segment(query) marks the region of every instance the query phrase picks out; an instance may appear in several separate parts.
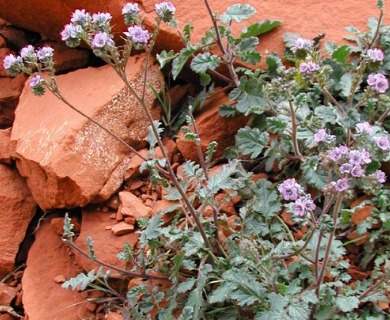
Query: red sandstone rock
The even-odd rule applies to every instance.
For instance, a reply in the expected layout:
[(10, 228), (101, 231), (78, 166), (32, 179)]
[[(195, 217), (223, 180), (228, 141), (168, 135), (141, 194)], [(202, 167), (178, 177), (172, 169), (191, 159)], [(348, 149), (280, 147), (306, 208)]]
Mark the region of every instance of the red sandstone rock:
[(134, 224), (129, 224), (125, 222), (120, 222), (112, 226), (111, 230), (114, 235), (117, 236), (121, 236), (130, 233), (134, 230)]
[[(378, 16), (378, 10), (375, 5), (377, 1), (363, 1), (347, 0), (338, 2), (330, 1), (322, 1), (302, 0), (298, 2), (293, 0), (247, 0), (244, 2), (253, 5), (257, 10), (257, 14), (253, 16), (246, 22), (238, 25), (238, 31), (248, 24), (263, 19), (283, 20), (283, 25), (268, 35), (261, 37), (260, 46), (261, 52), (270, 52), (275, 51), (282, 53), (283, 44), (282, 37), (286, 32), (300, 33), (303, 37), (313, 37), (326, 32), (326, 39), (341, 42), (346, 34), (345, 27), (351, 25), (366, 31), (366, 21), (368, 17)], [(95, 1), (81, 0), (62, 0), (58, 1), (36, 0), (25, 1), (21, 0), (2, 0), (0, 4), (0, 14), (2, 18), (20, 27), (40, 33), (53, 40), (58, 40), (60, 32), (65, 24), (69, 23), (71, 14), (75, 9), (85, 8), (89, 12), (109, 11), (113, 17), (114, 31), (119, 34), (125, 30), (121, 10), (126, 1), (108, 0)], [(191, 37), (197, 42), (211, 26), (211, 21), (203, 2), (192, 0), (183, 1), (172, 0), (177, 9), (177, 17), (179, 21), (178, 29), (182, 30), (183, 26), (190, 20), (195, 29)], [(170, 49), (179, 50), (183, 45), (176, 28), (162, 27), (157, 44), (158, 49)], [(145, 20), (150, 25), (154, 18), (154, 4), (160, 1), (154, 0), (141, 0), (137, 2), (142, 10), (146, 12)], [(222, 1), (210, 0), (212, 10), (222, 13), (231, 5), (240, 1), (234, 0), (228, 0)], [(389, 7), (385, 7), (385, 23), (389, 24)], [(43, 15), (42, 8), (46, 9)]]
[(1, 283), (0, 284), (0, 306), (10, 306), (13, 299), (15, 298), (16, 294), (16, 289)]
[(64, 289), (57, 283), (53, 280), (61, 273), (67, 277), (74, 277), (80, 272), (75, 270), (75, 266), (72, 258), (68, 253), (68, 249), (59, 236), (55, 234), (51, 227), (49, 219), (46, 219), (41, 225), (36, 234), (36, 238), (29, 252), (26, 269), (22, 280), (23, 290), (23, 303), (24, 309), (29, 320), (74, 320), (86, 316), (85, 301), (78, 292), (74, 292), (69, 289)]
[(11, 128), (7, 128), (9, 129), (0, 130), (0, 162), (7, 164), (10, 164), (11, 162), (11, 154), (9, 149), (9, 145), (11, 134)]
[[(117, 171), (126, 161), (129, 151), (107, 133), (71, 109), (49, 92), (41, 97), (34, 96), (30, 89), (26, 87), (16, 111), (16, 116), (11, 138), (11, 148), (21, 174), (26, 177), (34, 198), (43, 209), (82, 206), (92, 201), (97, 195), (99, 201), (107, 200), (123, 183), (122, 168)], [(148, 122), (145, 114), (133, 96), (129, 95), (122, 81), (110, 67), (84, 69), (56, 77), (58, 85), (66, 99), (132, 145), (137, 148), (145, 144), (144, 139), (146, 135)], [(145, 56), (131, 57), (127, 71), (128, 78), (138, 92), (142, 90)], [(156, 65), (149, 65), (148, 81), (158, 90), (162, 83), (161, 74)], [(151, 90), (146, 90), (145, 100), (156, 118), (160, 111), (152, 106), (155, 98)]]
[[(85, 208), (82, 213), (82, 221), (81, 232), (75, 243), (85, 251), (87, 251), (86, 240), (88, 236), (92, 237), (97, 258), (104, 261), (119, 267), (124, 267), (123, 261), (119, 261), (117, 258), (117, 254), (122, 251), (125, 244), (127, 241), (131, 246), (135, 246), (138, 241), (139, 235), (134, 232), (117, 238), (111, 231), (104, 228), (107, 226), (111, 226), (113, 223), (109, 213), (103, 213), (92, 208)], [(87, 270), (96, 269), (100, 266), (86, 258), (76, 253), (75, 257), (78, 264)]]
[[(217, 141), (218, 145), (215, 153), (214, 158), (222, 157), (226, 148), (234, 144), (235, 135), (238, 130), (245, 125), (247, 121), (247, 117), (243, 116), (239, 116), (228, 118), (224, 118), (219, 115), (219, 110), (220, 106), (228, 102), (228, 97), (223, 93), (222, 93), (215, 96), (207, 101), (202, 112), (196, 118), (197, 129), (201, 140), (201, 145), (204, 155), (208, 144), (212, 141)], [(195, 143), (189, 140), (185, 139), (182, 131), (180, 131), (176, 142), (179, 150), (185, 159), (188, 160), (199, 161), (199, 159)]]
[(124, 216), (131, 216), (135, 218), (136, 219), (143, 217), (149, 217), (151, 213), (152, 210), (148, 207), (144, 205), (142, 201), (136, 196), (130, 192), (124, 191), (123, 191), (119, 193), (119, 198), (121, 203), (118, 209)]
[(1, 229), (0, 246), (0, 279), (7, 274), (13, 269), (16, 255), (18, 252), (20, 243), (22, 242), (26, 234), (27, 227), (35, 213), (36, 205), (26, 184), (23, 178), (19, 175), (17, 171), (5, 165), (0, 164), (0, 179), (1, 183), (0, 192), (0, 225)]

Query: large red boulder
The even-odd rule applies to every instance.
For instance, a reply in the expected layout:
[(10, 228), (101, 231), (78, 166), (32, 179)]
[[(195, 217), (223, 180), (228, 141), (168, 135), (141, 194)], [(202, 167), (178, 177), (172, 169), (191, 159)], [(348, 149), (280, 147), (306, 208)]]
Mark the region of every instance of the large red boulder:
[[(83, 206), (97, 198), (101, 201), (108, 199), (123, 183), (123, 174), (130, 152), (109, 134), (71, 109), (49, 92), (40, 97), (34, 96), (30, 89), (26, 86), (16, 111), (10, 146), (20, 172), (25, 177), (33, 195), (40, 207), (46, 210), (57, 208)], [(58, 76), (57, 81), (60, 90), (69, 102), (97, 121), (136, 148), (145, 145), (144, 139), (147, 133), (148, 120), (144, 111), (112, 68), (106, 66), (99, 68), (89, 68)], [(142, 91), (145, 66), (145, 55), (130, 58), (127, 70), (128, 79), (138, 93)], [(163, 82), (158, 66), (151, 64), (149, 68), (147, 81), (158, 90)], [(145, 101), (156, 118), (159, 114), (159, 109), (153, 107), (155, 97), (151, 90), (146, 89)]]

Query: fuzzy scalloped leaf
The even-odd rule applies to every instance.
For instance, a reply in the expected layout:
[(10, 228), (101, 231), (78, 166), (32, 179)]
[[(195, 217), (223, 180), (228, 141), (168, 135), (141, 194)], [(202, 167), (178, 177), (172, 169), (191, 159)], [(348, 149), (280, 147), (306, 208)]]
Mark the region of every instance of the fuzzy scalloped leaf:
[(239, 130), (236, 135), (236, 145), (239, 151), (245, 155), (249, 155), (253, 159), (260, 155), (263, 150), (267, 144), (269, 138), (269, 134), (265, 132), (262, 132), (257, 128), (244, 127)]
[(236, 115), (237, 111), (236, 107), (233, 105), (225, 105), (225, 104), (220, 107), (219, 112), (220, 116), (228, 118), (228, 117), (232, 117)]
[(228, 8), (225, 13), (220, 16), (219, 18), (222, 23), (227, 24), (229, 23), (233, 20), (237, 22), (241, 22), (249, 18), (254, 14), (256, 13), (256, 11), (251, 5), (247, 4), (234, 4)]
[(69, 279), (62, 284), (61, 287), (66, 289), (71, 288), (72, 291), (78, 289), (81, 291), (83, 291), (97, 279), (103, 276), (103, 272), (101, 266), (96, 273), (94, 269), (88, 272), (87, 274), (83, 273), (78, 274), (76, 277), (72, 278)]
[(254, 191), (256, 195), (253, 199), (253, 203), (252, 208), (255, 212), (264, 216), (267, 218), (271, 218), (272, 217), (281, 210), (281, 204), (279, 200), (279, 196), (275, 189), (273, 188), (271, 182), (263, 179), (257, 181), (255, 190)]
[(349, 45), (345, 45), (338, 47), (332, 54), (332, 58), (336, 60), (341, 63), (346, 63), (351, 53), (351, 49)]
[[(146, 138), (146, 140), (149, 144), (150, 148), (154, 148), (155, 147), (157, 143), (157, 139), (152, 128), (152, 125), (149, 125), (148, 128), (148, 134)], [(162, 128), (162, 124), (161, 122), (157, 120), (153, 120), (153, 125), (157, 131), (158, 135), (160, 136), (164, 129)]]
[(177, 287), (177, 292), (180, 293), (184, 293), (190, 290), (194, 287), (196, 280), (195, 278), (191, 277), (180, 283), (179, 284)]
[(266, 19), (268, 20), (262, 20), (255, 23), (249, 26), (244, 28), (242, 32), (240, 37), (242, 38), (246, 38), (252, 36), (257, 37), (270, 31), (274, 29), (282, 24), (282, 20), (270, 20)]
[(182, 49), (177, 56), (173, 59), (172, 66), (172, 76), (174, 80), (175, 80), (180, 73), (187, 62), (188, 60), (196, 50), (196, 47), (190, 45), (185, 48)]
[(353, 296), (341, 296), (336, 298), (336, 304), (339, 309), (344, 312), (349, 312), (353, 310), (354, 309), (359, 307), (360, 300), (357, 297)]
[(240, 51), (254, 50), (259, 43), (259, 41), (257, 37), (250, 36), (250, 37), (243, 38), (238, 44), (237, 46)]
[(301, 167), (303, 175), (305, 182), (314, 187), (320, 190), (321, 190), (326, 186), (328, 178), (328, 175), (326, 171), (319, 167), (319, 163), (318, 158), (317, 156), (311, 156), (306, 159), (304, 163), (302, 163)]
[(171, 49), (168, 53), (165, 49), (158, 54), (157, 53), (156, 58), (159, 64), (161, 69), (176, 57), (176, 55), (174, 51), (172, 50)]
[(198, 54), (191, 62), (191, 67), (194, 72), (199, 73), (204, 73), (208, 70), (215, 70), (220, 64), (220, 58), (216, 55), (212, 55), (208, 52), (202, 54)]

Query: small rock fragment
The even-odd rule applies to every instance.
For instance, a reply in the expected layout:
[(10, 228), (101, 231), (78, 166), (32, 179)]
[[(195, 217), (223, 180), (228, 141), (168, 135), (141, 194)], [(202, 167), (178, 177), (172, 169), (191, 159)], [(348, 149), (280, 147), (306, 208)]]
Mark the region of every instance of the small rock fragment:
[(124, 235), (130, 233), (134, 230), (134, 225), (131, 225), (125, 222), (120, 222), (120, 223), (113, 225), (111, 229), (115, 236), (119, 236)]

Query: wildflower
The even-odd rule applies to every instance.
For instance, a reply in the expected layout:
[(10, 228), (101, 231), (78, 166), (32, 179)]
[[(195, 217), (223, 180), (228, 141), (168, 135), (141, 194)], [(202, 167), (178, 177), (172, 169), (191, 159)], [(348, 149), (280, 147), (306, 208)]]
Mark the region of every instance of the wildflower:
[(288, 179), (278, 186), (278, 190), (281, 194), (284, 200), (297, 200), (299, 195), (303, 193), (303, 188), (298, 184), (294, 178), (290, 179)]
[(390, 141), (388, 137), (383, 135), (384, 136), (375, 136), (374, 139), (375, 142), (378, 147), (384, 151), (386, 151), (390, 150)]
[(330, 135), (326, 129), (321, 129), (315, 134), (314, 135), (314, 139), (317, 143), (320, 142), (324, 142), (329, 143), (335, 140), (337, 138), (333, 135)]
[(361, 165), (366, 164), (371, 162), (371, 157), (369, 153), (363, 148), (359, 150), (352, 150), (348, 153), (349, 163), (353, 165)]
[(137, 3), (127, 3), (122, 9), (122, 13), (125, 17), (125, 23), (127, 24), (131, 24), (135, 23), (138, 19), (138, 17), (140, 10)]
[(357, 178), (362, 176), (364, 172), (364, 171), (360, 165), (357, 165), (353, 166), (353, 167), (350, 172), (352, 177)]
[(106, 32), (98, 32), (94, 37), (91, 44), (91, 47), (94, 49), (102, 48), (107, 45), (108, 46), (114, 46), (114, 42), (113, 41)]
[(156, 4), (155, 5), (155, 9), (156, 13), (161, 20), (167, 23), (173, 22), (174, 21), (174, 17), (176, 10), (175, 6), (169, 1), (165, 1), (167, 2), (163, 2)]
[(368, 84), (374, 92), (379, 93), (385, 93), (389, 86), (388, 81), (384, 75), (379, 73), (375, 74), (369, 74), (367, 82)]
[(51, 59), (53, 56), (54, 49), (48, 46), (42, 48), (37, 51), (37, 56), (39, 60), (43, 62), (44, 61), (48, 59)]
[(367, 122), (362, 122), (357, 124), (355, 129), (357, 134), (363, 134), (361, 133), (371, 134), (373, 131), (373, 129), (371, 125)]
[(336, 147), (330, 151), (329, 156), (330, 159), (335, 162), (341, 159), (343, 155), (347, 153), (348, 151), (348, 147), (344, 146), (338, 146), (340, 147)]
[(313, 41), (311, 40), (302, 38), (298, 38), (295, 42), (294, 47), (297, 50), (308, 50), (312, 47), (313, 43)]
[(318, 64), (311, 61), (307, 62), (302, 62), (299, 67), (299, 69), (302, 73), (306, 73), (309, 74), (320, 69), (320, 66)]
[(124, 32), (124, 33), (134, 44), (142, 46), (146, 45), (150, 37), (149, 32), (146, 30), (145, 30), (138, 26), (133, 26), (128, 28), (128, 32)]
[(295, 202), (292, 207), (292, 212), (293, 210), (294, 215), (299, 216), (303, 216), (305, 215), (307, 211), (311, 211), (315, 210), (316, 207), (313, 201), (310, 197), (311, 196), (304, 196), (299, 198), (295, 201)]
[(21, 57), (13, 55), (14, 54), (10, 54), (6, 56), (3, 61), (3, 65), (4, 69), (8, 72), (13, 70), (11, 69), (15, 69), (19, 67), (23, 62)]
[(332, 185), (335, 191), (340, 192), (342, 192), (348, 189), (349, 188), (348, 179), (346, 178), (342, 178), (337, 181), (332, 183)]
[(348, 163), (343, 163), (340, 167), (340, 173), (344, 174), (346, 173), (350, 173), (353, 167), (353, 165)]
[(20, 57), (24, 59), (28, 59), (32, 57), (35, 57), (35, 48), (31, 45), (29, 45), (21, 49), (20, 53)]
[(78, 8), (72, 15), (71, 22), (78, 25), (83, 26), (88, 22), (89, 22), (91, 18), (90, 14), (85, 11), (85, 9), (79, 10)]
[(371, 49), (367, 50), (366, 57), (373, 62), (379, 62), (383, 60), (384, 59), (384, 55), (382, 51), (382, 50), (375, 48), (373, 49)]
[(78, 40), (79, 38), (80, 33), (83, 31), (81, 26), (79, 25), (77, 25), (67, 24), (61, 32), (60, 34), (63, 41), (66, 41), (70, 39), (73, 40)]
[(377, 170), (375, 173), (375, 177), (379, 183), (385, 183), (386, 181), (386, 176), (384, 172), (380, 170)]
[(96, 25), (96, 26), (100, 28), (106, 26), (112, 18), (112, 17), (110, 13), (100, 13), (100, 12), (92, 15), (92, 23)]
[(37, 75), (32, 76), (29, 82), (30, 89), (31, 88), (33, 89), (39, 86), (40, 84), (41, 86), (42, 78), (39, 74), (35, 74)]

